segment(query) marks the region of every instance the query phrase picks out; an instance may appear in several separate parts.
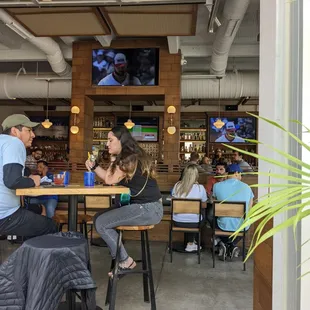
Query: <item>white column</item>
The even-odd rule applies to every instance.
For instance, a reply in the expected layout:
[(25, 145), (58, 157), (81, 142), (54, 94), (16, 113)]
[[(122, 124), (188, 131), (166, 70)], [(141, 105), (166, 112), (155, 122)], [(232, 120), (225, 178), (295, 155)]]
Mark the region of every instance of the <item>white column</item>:
[[(310, 20), (309, 16), (310, 12), (310, 0), (304, 0), (303, 3), (303, 70), (302, 105), (303, 112), (302, 123), (309, 128), (310, 126), (310, 56), (310, 41), (309, 37), (310, 33)], [(310, 285), (310, 276), (308, 275), (301, 279), (300, 283), (301, 289), (301, 293), (300, 297), (301, 301), (301, 310), (308, 310), (310, 303), (310, 295), (309, 291)], [(301, 235), (302, 243), (310, 239), (310, 217), (309, 217), (302, 221)], [(304, 261), (310, 258), (310, 243), (309, 243), (301, 248), (301, 261)], [(303, 148), (302, 155), (302, 160), (305, 162), (310, 163), (310, 153)], [(309, 261), (301, 266), (301, 274), (306, 274), (304, 273), (310, 272), (310, 261)], [(303, 132), (302, 139), (306, 144), (310, 145), (310, 133)]]
[[(259, 111), (260, 115), (277, 122), (297, 134), (300, 129), (298, 125), (290, 123), (289, 120), (294, 119), (301, 120), (301, 102), (299, 101), (301, 68), (299, 49), (301, 45), (300, 27), (298, 17), (300, 10), (300, 1), (268, 0), (260, 0), (260, 96)], [(273, 310), (298, 310), (300, 301), (299, 296), (300, 292), (299, 287), (297, 266), (300, 260), (299, 253), (296, 253), (293, 236), (291, 230), (286, 230), (275, 235), (273, 241)], [(288, 137), (274, 127), (260, 120), (258, 138), (261, 142), (290, 153), (295, 156), (301, 156), (298, 147), (294, 144), (289, 142)], [(260, 171), (270, 171), (283, 174), (288, 172), (270, 164), (260, 161), (259, 166)], [(264, 146), (259, 146), (259, 154), (284, 162), (283, 158)], [(292, 214), (282, 214), (273, 218), (275, 227)], [(259, 176), (259, 183), (268, 183), (268, 177)], [(266, 194), (267, 190), (259, 189), (259, 196)], [(300, 230), (297, 230), (297, 240), (299, 243)]]

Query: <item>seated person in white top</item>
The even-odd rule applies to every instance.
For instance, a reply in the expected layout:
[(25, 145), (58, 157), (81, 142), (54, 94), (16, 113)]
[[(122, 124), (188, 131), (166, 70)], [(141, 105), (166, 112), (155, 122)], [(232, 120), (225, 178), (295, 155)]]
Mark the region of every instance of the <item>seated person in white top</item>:
[(126, 86), (131, 85), (136, 86), (140, 86), (141, 84), (140, 80), (136, 77), (129, 74), (127, 71), (128, 66), (126, 57), (123, 53), (119, 53), (115, 55), (114, 60), (114, 72), (108, 75), (101, 80), (98, 84), (100, 86), (104, 85), (107, 86), (120, 86), (118, 85)]
[(217, 142), (225, 142), (238, 143), (245, 142), (245, 140), (240, 137), (236, 135), (236, 130), (234, 122), (227, 122), (225, 126), (225, 129), (224, 134), (223, 134), (218, 138), (214, 141)]
[[(201, 199), (202, 203), (202, 207), (206, 208), (207, 195), (204, 186), (198, 183), (199, 173), (196, 164), (190, 164), (184, 169), (183, 174), (182, 180), (176, 183), (172, 191), (172, 196), (176, 198)], [(174, 214), (173, 219), (175, 226), (187, 228), (197, 228), (199, 220), (199, 215), (193, 214)], [(195, 242), (196, 233), (191, 233), (193, 234), (188, 234), (188, 239), (189, 241), (185, 249), (188, 252), (197, 251), (197, 245)]]

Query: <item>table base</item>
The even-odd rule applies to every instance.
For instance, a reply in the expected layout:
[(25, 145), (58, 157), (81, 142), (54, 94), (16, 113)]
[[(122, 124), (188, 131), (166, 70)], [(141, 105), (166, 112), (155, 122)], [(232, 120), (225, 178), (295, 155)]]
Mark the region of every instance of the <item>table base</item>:
[[(66, 302), (62, 302), (62, 304), (61, 302), (58, 308), (58, 310), (66, 310), (70, 309), (68, 304)], [(75, 305), (75, 310), (81, 310), (82, 308), (81, 304), (80, 302), (76, 302)], [(96, 310), (104, 310), (101, 307), (97, 306), (96, 305)]]

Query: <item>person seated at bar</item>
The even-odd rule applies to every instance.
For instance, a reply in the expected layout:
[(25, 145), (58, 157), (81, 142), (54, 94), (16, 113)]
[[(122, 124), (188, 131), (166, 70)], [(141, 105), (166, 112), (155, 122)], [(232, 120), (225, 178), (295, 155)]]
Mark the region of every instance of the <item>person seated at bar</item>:
[(31, 172), (34, 173), (36, 172), (37, 166), (37, 162), (42, 159), (44, 154), (42, 149), (36, 147), (32, 152), (31, 154), (26, 157), (26, 161), (25, 166), (30, 169)]
[(208, 173), (212, 174), (213, 172), (213, 167), (212, 167), (210, 158), (206, 155), (205, 155), (202, 160), (201, 167)]
[(212, 166), (216, 166), (218, 162), (221, 162), (225, 159), (222, 156), (222, 151), (221, 149), (217, 149), (215, 153), (215, 155), (212, 161)]
[[(52, 218), (54, 216), (58, 201), (58, 196), (56, 195), (43, 195), (45, 196), (40, 196), (32, 198), (30, 198), (30, 203), (35, 204), (39, 204), (44, 206), (46, 211), (46, 215), (48, 218)], [(37, 163), (37, 171), (39, 175), (41, 178), (41, 183), (46, 182), (51, 183), (53, 180), (53, 174), (48, 171), (48, 164), (47, 162), (43, 160), (39, 160)]]
[[(196, 152), (192, 152), (190, 155), (190, 159), (188, 163), (187, 162), (186, 166), (191, 165), (196, 165), (196, 167), (198, 170), (199, 174), (204, 174), (208, 172), (205, 170), (198, 164), (199, 160), (199, 154)], [(181, 180), (183, 176), (184, 168), (181, 172), (181, 175), (179, 180)]]
[[(109, 247), (112, 258), (115, 259), (117, 246), (118, 234), (115, 228), (121, 225), (127, 226), (146, 225), (154, 225), (159, 223), (163, 216), (163, 208), (161, 194), (155, 176), (155, 172), (152, 160), (139, 145), (125, 126), (118, 126), (113, 128), (108, 134), (108, 140), (107, 145), (109, 152), (112, 156), (110, 165), (108, 169), (101, 168), (97, 162), (95, 163), (87, 160), (85, 164), (87, 169), (92, 170), (107, 184), (118, 184), (129, 188), (130, 194), (123, 195), (122, 201), (128, 201), (127, 205), (120, 207), (113, 207), (95, 215), (94, 221), (94, 225), (97, 231)], [(136, 262), (127, 253), (123, 245), (121, 245), (120, 252), (120, 268), (125, 269), (132, 269), (136, 266)], [(113, 274), (109, 272), (109, 277)]]
[[(198, 183), (199, 175), (197, 165), (193, 164), (189, 164), (184, 170), (182, 180), (176, 183), (172, 191), (172, 196), (176, 198), (196, 199), (200, 199), (202, 202), (202, 206), (206, 208), (207, 195), (204, 186)], [(173, 219), (175, 226), (179, 227), (188, 228), (197, 228), (199, 221), (199, 215), (193, 214), (188, 214), (174, 214)], [(189, 252), (196, 251), (198, 247), (195, 240), (197, 234), (193, 233), (188, 233), (187, 235), (188, 241), (186, 246), (185, 251)]]
[(253, 168), (243, 159), (243, 155), (237, 151), (234, 151), (233, 154), (234, 163), (238, 164), (242, 170), (242, 172), (253, 172)]
[[(223, 200), (230, 201), (235, 201), (246, 202), (246, 213), (252, 207), (253, 201), (254, 196), (251, 188), (245, 183), (241, 181), (241, 174), (242, 170), (238, 164), (232, 164), (227, 167), (228, 176), (225, 181), (216, 183), (213, 188), (213, 196), (216, 200), (223, 201)], [(237, 244), (243, 237), (238, 237), (234, 240), (228, 237), (220, 237), (219, 248), (219, 256), (221, 260), (225, 261), (226, 257), (230, 257), (232, 259), (239, 256), (240, 250), (237, 246)], [(242, 220), (241, 218), (223, 217), (218, 217), (216, 221), (217, 227), (215, 227), (224, 231), (234, 232), (241, 226)], [(212, 224), (213, 218), (207, 217), (212, 228)]]
[(25, 168), (26, 154), (26, 148), (30, 147), (35, 136), (33, 128), (41, 124), (32, 122), (25, 115), (19, 114), (13, 114), (5, 119), (2, 123), (3, 131), (0, 137), (0, 193), (1, 197), (0, 204), (0, 235), (14, 235), (28, 237), (32, 237), (57, 232), (57, 225), (49, 218), (36, 214), (21, 207), (20, 201), (20, 197), (16, 195), (16, 189), (23, 188), (30, 188), (40, 185), (40, 176), (32, 175), (25, 177), (23, 173)]
[(207, 194), (209, 198), (212, 198), (213, 188), (215, 183), (220, 182), (226, 179), (226, 167), (227, 167), (226, 163), (224, 159), (223, 159), (217, 163), (215, 171), (215, 176), (210, 177), (209, 176), (208, 181), (205, 187)]

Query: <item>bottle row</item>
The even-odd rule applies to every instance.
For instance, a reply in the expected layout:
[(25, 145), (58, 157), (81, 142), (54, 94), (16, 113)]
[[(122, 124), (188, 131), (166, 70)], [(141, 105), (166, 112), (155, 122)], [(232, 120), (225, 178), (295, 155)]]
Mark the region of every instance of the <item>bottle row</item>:
[(114, 127), (114, 119), (105, 117), (95, 117), (93, 121), (93, 127), (110, 128)]
[(190, 144), (189, 146), (183, 145), (182, 144), (180, 152), (182, 153), (191, 152), (195, 152), (204, 153), (206, 150), (205, 144)]
[(204, 141), (206, 138), (205, 132), (198, 132), (188, 133), (184, 132), (186, 133), (182, 133), (180, 137), (180, 140), (195, 140)]
[(104, 131), (96, 130), (97, 131), (93, 131), (93, 139), (107, 139), (108, 137), (108, 131)]

